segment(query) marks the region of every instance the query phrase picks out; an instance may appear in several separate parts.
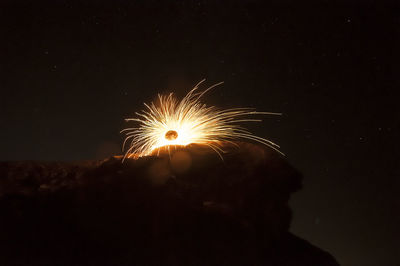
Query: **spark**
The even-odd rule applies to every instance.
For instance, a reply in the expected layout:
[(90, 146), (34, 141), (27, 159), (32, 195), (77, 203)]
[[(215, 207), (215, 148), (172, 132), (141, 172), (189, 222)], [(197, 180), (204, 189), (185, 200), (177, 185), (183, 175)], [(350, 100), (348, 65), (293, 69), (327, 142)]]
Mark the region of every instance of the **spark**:
[(222, 158), (221, 154), (225, 153), (222, 143), (227, 142), (236, 145), (233, 141), (240, 139), (245, 139), (258, 142), (270, 147), (280, 153), (278, 145), (267, 139), (254, 135), (246, 129), (241, 126), (237, 123), (246, 122), (262, 121), (259, 119), (253, 119), (248, 117), (254, 115), (281, 115), (281, 113), (259, 112), (252, 108), (241, 108), (219, 109), (214, 106), (208, 106), (200, 101), (203, 95), (213, 88), (224, 83), (222, 82), (218, 83), (210, 87), (203, 91), (199, 91), (199, 86), (206, 80), (202, 80), (190, 91), (187, 94), (182, 100), (178, 101), (172, 93), (168, 95), (158, 95), (158, 100), (156, 105), (153, 101), (149, 105), (145, 103), (146, 109), (136, 113), (137, 117), (125, 119), (127, 121), (134, 121), (138, 123), (138, 127), (127, 128), (121, 131), (126, 134), (122, 149), (124, 150), (127, 142), (131, 142), (123, 158), (135, 158), (150, 155), (157, 149), (162, 147), (179, 146), (185, 146), (191, 144), (204, 144), (211, 148)]

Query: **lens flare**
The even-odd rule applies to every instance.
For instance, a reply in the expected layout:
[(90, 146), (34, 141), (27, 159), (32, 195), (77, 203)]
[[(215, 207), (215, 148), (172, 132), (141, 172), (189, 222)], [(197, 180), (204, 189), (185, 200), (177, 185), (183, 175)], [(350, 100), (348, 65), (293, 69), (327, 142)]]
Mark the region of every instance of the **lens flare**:
[(270, 147), (282, 154), (278, 149), (278, 145), (264, 138), (256, 136), (238, 124), (242, 122), (257, 121), (262, 121), (259, 119), (252, 119), (248, 116), (255, 115), (280, 115), (280, 113), (262, 112), (257, 112), (251, 108), (234, 108), (221, 110), (213, 106), (207, 106), (200, 101), (201, 97), (207, 92), (213, 88), (224, 82), (217, 83), (203, 91), (199, 91), (199, 85), (206, 80), (202, 80), (179, 102), (171, 92), (169, 95), (158, 95), (158, 99), (157, 103), (144, 104), (147, 109), (136, 114), (136, 118), (124, 119), (127, 121), (134, 121), (138, 123), (138, 127), (127, 128), (121, 131), (125, 133), (126, 137), (123, 144), (123, 151), (128, 140), (130, 144), (123, 158), (135, 158), (152, 154), (157, 149), (163, 147), (169, 148), (171, 146), (185, 146), (191, 144), (203, 144), (208, 146), (214, 150), (222, 159), (223, 147), (223, 142), (227, 142), (237, 145), (232, 141), (240, 139), (246, 139), (258, 142)]

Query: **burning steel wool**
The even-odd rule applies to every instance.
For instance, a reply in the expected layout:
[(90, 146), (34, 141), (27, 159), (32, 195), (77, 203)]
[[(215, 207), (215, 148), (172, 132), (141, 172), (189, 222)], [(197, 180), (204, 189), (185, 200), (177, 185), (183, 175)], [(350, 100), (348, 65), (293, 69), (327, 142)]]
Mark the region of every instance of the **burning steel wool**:
[(255, 115), (281, 115), (280, 113), (262, 112), (257, 112), (252, 108), (234, 108), (222, 110), (218, 109), (214, 106), (207, 106), (200, 101), (201, 97), (207, 92), (213, 88), (224, 82), (217, 83), (203, 91), (199, 91), (199, 86), (206, 80), (202, 80), (179, 102), (171, 92), (169, 95), (158, 95), (158, 103), (144, 104), (147, 109), (135, 114), (139, 117), (135, 118), (124, 119), (127, 121), (135, 121), (139, 123), (138, 127), (126, 128), (120, 132), (125, 132), (126, 136), (123, 145), (123, 151), (127, 142), (130, 141), (130, 145), (125, 154), (124, 158), (135, 158), (152, 154), (157, 149), (163, 147), (169, 148), (171, 146), (185, 146), (191, 144), (203, 144), (209, 146), (222, 158), (223, 148), (221, 143), (226, 142), (234, 144), (233, 140), (246, 139), (258, 142), (268, 146), (281, 153), (278, 149), (278, 145), (264, 138), (255, 135), (239, 125), (240, 122), (257, 121), (262, 121), (259, 119), (252, 119), (248, 116)]

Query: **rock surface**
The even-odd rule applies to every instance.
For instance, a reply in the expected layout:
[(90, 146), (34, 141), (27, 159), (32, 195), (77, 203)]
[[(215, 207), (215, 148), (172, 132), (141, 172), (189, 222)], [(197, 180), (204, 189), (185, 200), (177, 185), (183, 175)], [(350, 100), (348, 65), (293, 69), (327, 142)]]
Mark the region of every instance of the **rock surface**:
[(289, 232), (291, 217), (288, 201), (291, 194), (301, 188), (301, 175), (280, 156), (269, 149), (248, 143), (239, 143), (239, 147), (226, 145), (222, 161), (215, 152), (206, 147), (197, 145), (172, 149), (168, 152), (162, 149), (158, 156), (150, 156), (122, 161), (122, 157), (114, 157), (101, 161), (91, 161), (71, 163), (57, 162), (0, 162), (0, 255), (3, 265), (296, 265), (325, 266), (338, 264), (332, 256)]

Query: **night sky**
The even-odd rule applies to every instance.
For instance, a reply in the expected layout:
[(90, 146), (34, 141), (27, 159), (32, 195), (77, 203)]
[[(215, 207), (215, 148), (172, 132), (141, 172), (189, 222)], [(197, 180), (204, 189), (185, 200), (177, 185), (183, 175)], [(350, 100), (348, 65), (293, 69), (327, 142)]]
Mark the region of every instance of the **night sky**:
[(292, 232), (331, 253), (345, 266), (360, 266), (400, 265), (400, 159), (398, 132), (400, 122), (399, 101), (399, 66), (400, 12), (399, 5), (366, 0), (359, 3), (306, 3), (242, 1), (163, 1), (81, 1), (87, 4), (68, 1), (2, 1), (0, 5), (0, 124), (0, 160), (70, 160), (97, 159), (121, 153), (122, 136), (119, 131), (129, 125), (124, 120), (143, 108), (143, 102), (151, 102), (158, 93), (175, 92), (179, 98), (204, 77), (208, 86), (221, 81), (226, 83), (207, 94), (203, 101), (219, 107), (254, 107), (260, 111), (282, 112), (283, 116), (264, 116), (262, 122), (245, 125), (259, 136), (266, 137), (279, 144), (290, 162), (304, 174), (304, 188), (290, 199), (294, 214)]

